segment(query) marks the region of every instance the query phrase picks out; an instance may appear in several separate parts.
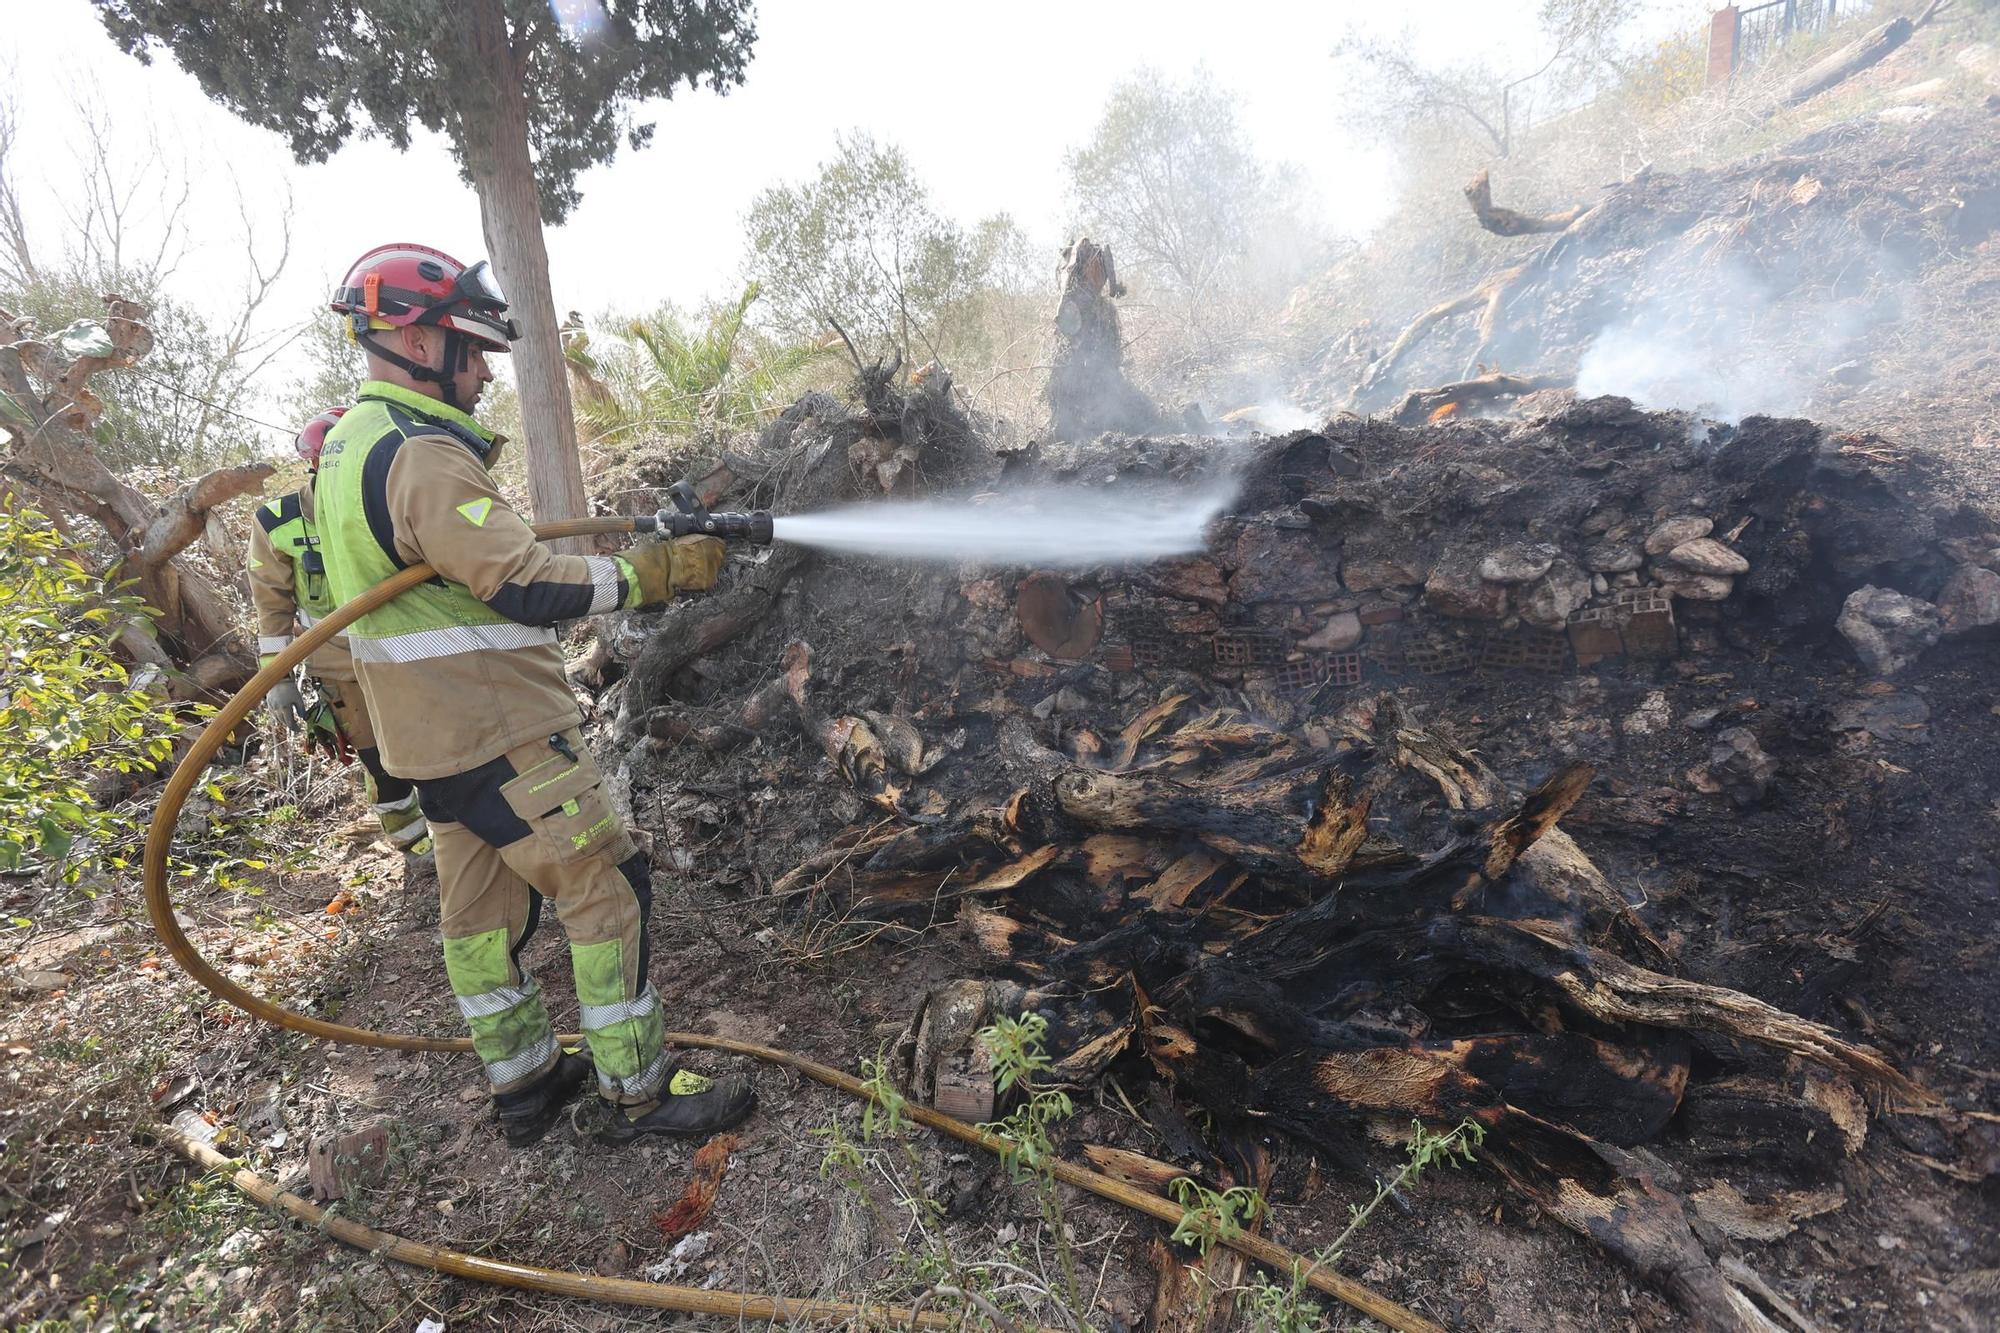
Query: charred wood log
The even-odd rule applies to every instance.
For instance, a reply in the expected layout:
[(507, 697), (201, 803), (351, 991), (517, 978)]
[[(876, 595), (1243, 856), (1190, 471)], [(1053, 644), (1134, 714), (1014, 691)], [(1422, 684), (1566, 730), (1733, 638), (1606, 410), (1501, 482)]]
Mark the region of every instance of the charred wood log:
[(804, 566), (809, 554), (804, 547), (779, 546), (741, 582), (725, 592), (673, 605), (646, 643), (632, 669), (627, 707), (629, 717), (640, 721), (669, 699), (670, 686), (681, 670), (726, 645), (763, 621), (787, 583)]
[[(1030, 987), (1024, 1000), (1051, 1021), (1050, 1047), (1071, 1079), (1086, 1078), (1129, 1049), (1220, 1129), (1277, 1128), (1358, 1170), (1385, 1124), (1471, 1120), (1487, 1129), (1485, 1156), (1517, 1190), (1663, 1288), (1704, 1326), (1761, 1330), (1766, 1316), (1702, 1249), (1681, 1200), (1623, 1151), (1683, 1122), (1716, 1154), (1784, 1159), (1778, 1139), (1814, 1142), (1818, 1172), (1860, 1146), (1867, 1110), (1846, 1080), (1916, 1107), (1935, 1101), (1876, 1052), (1742, 993), (1666, 975), (1667, 955), (1581, 850), (1556, 827), (1594, 778), (1588, 765), (1565, 766), (1517, 801), (1476, 758), (1410, 724), (1387, 697), (1317, 726), (1318, 746), (1172, 694), (1137, 715), (1094, 767), (1050, 750), (1018, 715), (1001, 723), (999, 753), (1016, 790), (1001, 812), (924, 836), (897, 834), (872, 854), (887, 892), (930, 909), (955, 896), (970, 941)], [(1694, 1049), (1728, 1062), (1738, 1042), (1799, 1060), (1785, 1078), (1741, 1075), (1691, 1087)], [(1440, 841), (1438, 808), (1454, 812)]]
[[(1197, 1255), (1156, 1238), (1149, 1249), (1156, 1272), (1155, 1290), (1147, 1324), (1150, 1333), (1219, 1333), (1231, 1325), (1235, 1294), (1242, 1286), (1248, 1260), (1236, 1250), (1221, 1246), (1212, 1247), (1206, 1255)], [(1274, 1166), (1271, 1156), (1256, 1144), (1233, 1144), (1229, 1165), (1217, 1183), (1222, 1190), (1241, 1185), (1255, 1190), (1260, 1198), (1268, 1198)], [(1262, 1214), (1244, 1222), (1245, 1229), (1253, 1234), (1262, 1233)]]
[(1540, 233), (1560, 232), (1575, 222), (1587, 209), (1581, 204), (1555, 214), (1532, 215), (1493, 205), (1490, 172), (1482, 170), (1464, 189), (1464, 193), (1481, 227), (1492, 234), (1509, 237)]
[(1054, 658), (1077, 662), (1088, 657), (1102, 638), (1104, 615), (1102, 594), (1075, 588), (1058, 574), (1042, 570), (1023, 579), (1018, 588), (1015, 606), (1018, 621), (1030, 641)]
[(668, 748), (677, 743), (691, 743), (718, 753), (734, 749), (758, 736), (790, 699), (787, 677), (781, 675), (772, 679), (742, 702), (730, 716), (717, 716), (695, 709), (665, 703), (653, 709), (644, 717), (643, 727), (656, 748)]
[[(1055, 818), (1098, 831), (1145, 831), (1190, 836), (1246, 868), (1284, 878), (1321, 882), (1345, 869), (1367, 832), (1367, 799), (1356, 794), (1352, 775), (1340, 771), (1336, 757), (1301, 746), (1283, 748), (1199, 777), (1180, 777), (1168, 770), (1184, 766), (1178, 760), (1122, 774), (1086, 768), (1035, 742), (1025, 723), (1013, 718), (1002, 729), (1002, 753), (1034, 778), (1031, 794), (1041, 824)], [(1196, 753), (1248, 739), (1250, 732), (1219, 725), (1203, 729), (1198, 738), (1180, 732)]]
[(1457, 413), (1468, 405), (1508, 397), (1517, 397), (1547, 389), (1572, 387), (1573, 377), (1552, 374), (1524, 376), (1495, 371), (1474, 378), (1435, 388), (1410, 391), (1388, 415), (1396, 424), (1417, 425), (1437, 421)]
[(1693, 1233), (1685, 1205), (1631, 1157), (1616, 1149), (1514, 1109), (1495, 1117), (1482, 1146), (1481, 1157), (1513, 1185), (1566, 1226), (1598, 1244), (1673, 1298), (1699, 1327), (1741, 1333), (1780, 1333), (1780, 1329), (1723, 1276)]
[(1569, 1005), (1599, 1022), (1707, 1032), (1794, 1055), (1920, 1107), (1937, 1103), (1935, 1095), (1894, 1068), (1879, 1051), (1849, 1043), (1828, 1027), (1784, 1012), (1740, 992), (1652, 972), (1597, 949), (1578, 945), (1567, 930), (1551, 922), (1464, 918), (1434, 925), (1429, 938), (1444, 953), (1548, 985)]

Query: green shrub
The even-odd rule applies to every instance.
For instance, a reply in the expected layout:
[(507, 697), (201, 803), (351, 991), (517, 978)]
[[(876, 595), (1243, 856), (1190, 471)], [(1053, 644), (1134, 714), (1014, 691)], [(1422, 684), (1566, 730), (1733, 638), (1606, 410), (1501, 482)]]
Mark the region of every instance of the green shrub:
[(120, 633), (133, 623), (149, 627), (149, 612), (137, 596), (107, 594), (97, 578), (70, 554), (63, 538), (45, 516), (0, 495), (0, 739), (0, 871), (39, 865), (72, 882), (95, 861), (108, 859), (141, 828), (137, 815), (115, 810), (105, 796), (120, 787), (119, 775), (149, 775), (170, 755), (177, 719), (165, 694), (135, 688), (112, 648)]

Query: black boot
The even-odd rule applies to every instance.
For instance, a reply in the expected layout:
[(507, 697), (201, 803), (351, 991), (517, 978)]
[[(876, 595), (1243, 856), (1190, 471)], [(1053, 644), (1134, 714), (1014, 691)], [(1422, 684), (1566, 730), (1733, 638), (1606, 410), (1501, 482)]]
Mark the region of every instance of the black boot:
[(506, 1094), (496, 1094), (493, 1099), (506, 1140), (513, 1147), (526, 1147), (539, 1141), (556, 1122), (565, 1104), (575, 1093), (592, 1071), (591, 1061), (582, 1054), (562, 1053), (553, 1067), (533, 1084)]
[(738, 1075), (717, 1079), (707, 1090), (690, 1093), (666, 1092), (657, 1106), (635, 1118), (621, 1108), (614, 1108), (609, 1126), (598, 1135), (601, 1142), (621, 1146), (647, 1135), (705, 1136), (731, 1128), (748, 1118), (756, 1107), (756, 1096), (748, 1081)]

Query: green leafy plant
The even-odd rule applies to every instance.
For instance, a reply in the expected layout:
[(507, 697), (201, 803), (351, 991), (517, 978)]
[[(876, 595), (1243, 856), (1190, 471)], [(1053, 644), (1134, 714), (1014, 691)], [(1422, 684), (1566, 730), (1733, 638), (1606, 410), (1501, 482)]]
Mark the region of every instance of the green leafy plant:
[(753, 281), (733, 303), (715, 305), (692, 320), (670, 307), (621, 322), (602, 346), (580, 327), (564, 332), (564, 353), (575, 386), (578, 418), (588, 443), (596, 444), (632, 436), (698, 438), (723, 430), (752, 428), (769, 419), (797, 387), (803, 373), (830, 355), (826, 347), (807, 341), (778, 342), (757, 335), (747, 320), (762, 291)]
[(862, 1060), (863, 1086), (867, 1099), (863, 1108), (861, 1125), (864, 1141), (873, 1142), (877, 1137), (898, 1138), (909, 1123), (906, 1113), (907, 1101), (894, 1086), (887, 1069), (887, 1063), (879, 1052), (875, 1058)]
[(1475, 1148), (1483, 1143), (1485, 1128), (1469, 1118), (1442, 1135), (1427, 1130), (1420, 1121), (1414, 1121), (1403, 1167), (1387, 1182), (1378, 1181), (1375, 1193), (1366, 1204), (1350, 1206), (1350, 1220), (1345, 1229), (1307, 1263), (1295, 1264), (1289, 1283), (1275, 1284), (1261, 1273), (1240, 1296), (1246, 1326), (1261, 1333), (1324, 1333), (1329, 1324), (1309, 1294), (1311, 1275), (1321, 1268), (1336, 1268), (1353, 1237), (1364, 1228), (1385, 1200), (1416, 1185), (1427, 1170), (1441, 1163), (1456, 1168), (1475, 1159)]
[(1026, 1094), (1014, 1110), (1002, 1119), (979, 1126), (999, 1140), (1001, 1160), (1015, 1182), (1033, 1182), (1044, 1225), (1056, 1245), (1071, 1309), (1077, 1308), (1080, 1293), (1070, 1235), (1062, 1214), (1062, 1202), (1052, 1166), (1057, 1157), (1050, 1129), (1075, 1114), (1069, 1094), (1037, 1084), (1036, 1079), (1054, 1068), (1045, 1051), (1047, 1019), (1030, 1011), (1016, 1019), (1003, 1016), (977, 1034), (991, 1058), (997, 1093), (1004, 1098), (1011, 1092)]
[(115, 806), (122, 780), (152, 774), (170, 755), (179, 720), (164, 693), (136, 686), (113, 649), (121, 634), (150, 626), (149, 612), (138, 597), (105, 593), (98, 579), (72, 555), (63, 537), (44, 515), (0, 496), (0, 659), (5, 665), (0, 686), (0, 871), (38, 864), (73, 883), (96, 862), (109, 862), (141, 829), (140, 815)]
[(1183, 1176), (1169, 1183), (1169, 1195), (1185, 1210), (1171, 1237), (1175, 1242), (1192, 1246), (1205, 1256), (1219, 1243), (1225, 1243), (1241, 1235), (1246, 1224), (1268, 1213), (1268, 1204), (1256, 1190), (1245, 1187), (1232, 1187), (1220, 1192), (1209, 1189), (1193, 1178)]

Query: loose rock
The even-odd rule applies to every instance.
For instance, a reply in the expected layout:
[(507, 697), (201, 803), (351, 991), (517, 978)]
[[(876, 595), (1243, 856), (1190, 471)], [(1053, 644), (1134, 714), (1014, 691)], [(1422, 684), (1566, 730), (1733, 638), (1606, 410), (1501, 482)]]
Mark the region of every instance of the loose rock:
[(1506, 546), (1489, 553), (1479, 563), (1479, 575), (1486, 580), (1507, 584), (1528, 583), (1540, 578), (1547, 573), (1560, 554), (1559, 548), (1547, 543)]
[(1927, 724), (1931, 711), (1923, 699), (1914, 694), (1894, 693), (1884, 696), (1871, 695), (1842, 701), (1833, 708), (1830, 728), (1835, 731), (1865, 731), (1878, 739), (1908, 744), (1923, 744), (1929, 740)]
[(1620, 722), (1621, 730), (1629, 735), (1646, 735), (1657, 734), (1665, 730), (1671, 725), (1672, 715), (1671, 707), (1663, 690), (1650, 692), (1639, 706)]
[(1732, 576), (1747, 573), (1750, 567), (1748, 560), (1715, 538), (1702, 537), (1681, 544), (1670, 551), (1667, 558), (1674, 563), (1702, 574), (1725, 576)]
[(1253, 602), (1275, 598), (1294, 600), (1339, 593), (1339, 556), (1321, 546), (1309, 533), (1281, 529), (1269, 524), (1253, 523), (1245, 526), (1235, 547), (1236, 570), (1228, 586), (1229, 599), (1240, 602)]
[(1645, 539), (1645, 553), (1649, 555), (1663, 555), (1679, 546), (1708, 535), (1713, 529), (1713, 520), (1698, 516), (1680, 516), (1667, 519), (1655, 527)]
[(1889, 589), (1866, 585), (1849, 595), (1835, 626), (1850, 643), (1865, 668), (1884, 677), (1895, 674), (1938, 640), (1942, 631), (1942, 618), (1936, 605)]
[(1676, 566), (1663, 564), (1655, 567), (1653, 571), (1663, 589), (1674, 597), (1694, 601), (1724, 601), (1732, 594), (1735, 580), (1725, 576), (1696, 573)]
[(1425, 584), (1424, 599), (1427, 605), (1442, 615), (1458, 618), (1499, 621), (1507, 616), (1508, 592), (1505, 585), (1489, 582), (1479, 576), (1477, 563), (1469, 553), (1460, 552), (1445, 556), (1431, 572)]
[(1349, 591), (1358, 592), (1420, 586), (1425, 583), (1433, 567), (1433, 562), (1426, 553), (1412, 546), (1392, 543), (1367, 544), (1350, 541), (1343, 550), (1342, 581)]
[(1520, 595), (1518, 609), (1522, 620), (1544, 628), (1561, 629), (1567, 625), (1569, 617), (1588, 602), (1591, 592), (1590, 579), (1568, 561), (1561, 561)]
[(1954, 573), (1939, 596), (1938, 606), (1942, 619), (1942, 633), (1952, 635), (2000, 624), (2000, 573), (1973, 565), (1964, 565)]
[(1644, 561), (1644, 554), (1637, 546), (1619, 542), (1601, 542), (1586, 548), (1583, 559), (1584, 567), (1593, 572), (1611, 574), (1640, 569)]
[(1719, 784), (1723, 793), (1739, 806), (1750, 806), (1762, 801), (1777, 770), (1777, 764), (1759, 745), (1754, 734), (1747, 727), (1731, 727), (1719, 733), (1710, 754), (1708, 766), (1710, 774)]
[(1356, 611), (1342, 611), (1331, 616), (1322, 628), (1301, 642), (1301, 648), (1313, 651), (1339, 652), (1354, 648), (1361, 640), (1365, 631)]

